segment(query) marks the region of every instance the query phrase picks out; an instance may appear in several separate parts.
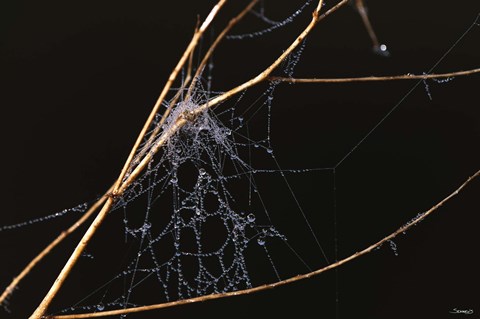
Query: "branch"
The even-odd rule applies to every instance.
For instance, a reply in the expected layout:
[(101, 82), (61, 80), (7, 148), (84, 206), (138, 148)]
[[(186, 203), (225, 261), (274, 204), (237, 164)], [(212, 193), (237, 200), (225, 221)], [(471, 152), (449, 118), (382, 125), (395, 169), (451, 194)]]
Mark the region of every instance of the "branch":
[[(90, 207), (84, 215), (71, 226), (66, 230), (60, 233), (56, 239), (54, 240), (46, 247), (33, 259), (28, 264), (20, 273), (19, 275), (14, 278), (8, 287), (3, 292), (0, 297), (0, 304), (2, 304), (13, 292), (23, 278), (27, 276), (38, 263), (45, 257), (59, 244), (67, 237), (77, 229), (104, 203), (107, 197), (106, 198), (106, 194)], [(107, 195), (112, 189), (111, 187), (107, 192)]]
[(209, 48), (199, 65), (188, 90), (187, 97), (186, 99), (188, 99), (200, 75), (216, 48), (225, 37), (230, 31), (248, 12), (252, 10), (254, 6), (258, 3), (259, 0), (252, 0), (238, 15), (230, 20), (228, 24), (218, 36)]
[(380, 44), (372, 26), (370, 20), (368, 16), (367, 9), (364, 4), (363, 0), (355, 0), (355, 5), (364, 25), (367, 31), (372, 42), (373, 48), (373, 50), (378, 52), (380, 49)]
[(336, 11), (343, 6), (348, 3), (349, 0), (342, 0), (322, 15), (320, 15), (320, 10), (323, 5), (323, 0), (320, 0), (312, 15), (313, 15), (311, 22), (286, 50), (267, 68), (255, 77), (248, 81), (218, 96), (206, 103), (198, 107), (195, 111), (197, 115), (214, 106), (232, 97), (242, 91), (260, 83), (261, 82), (267, 80), (270, 75), (284, 60), (289, 54), (291, 54), (313, 29), (319, 21)]
[(453, 192), (435, 205), (425, 212), (420, 214), (414, 219), (384, 238), (368, 247), (345, 258), (320, 269), (271, 284), (267, 284), (248, 289), (236, 291), (206, 295), (198, 297), (169, 302), (158, 304), (115, 310), (92, 313), (77, 314), (52, 316), (48, 316), (47, 319), (71, 319), (94, 318), (132, 313), (141, 312), (171, 307), (217, 299), (250, 294), (271, 289), (316, 276), (329, 270), (337, 268), (359, 257), (367, 254), (380, 247), (385, 243), (393, 239), (416, 225), (437, 210), (447, 202), (458, 194), (474, 179), (480, 175), (480, 170), (471, 176)]
[(257, 4), (259, 0), (252, 0), (236, 17), (232, 18), (224, 29), (218, 36), (210, 47), (197, 68), (196, 72), (192, 78), (191, 75), (191, 71), (193, 52), (191, 52), (190, 57), (189, 65), (185, 81), (180, 89), (169, 104), (158, 124), (156, 126), (142, 150), (137, 154), (131, 163), (130, 167), (137, 165), (141, 159), (145, 156), (145, 154), (151, 147), (163, 126), (168, 116), (182, 94), (185, 87), (189, 82), (191, 80), (187, 93), (183, 100), (188, 100), (194, 87), (198, 80), (198, 79), (206, 64), (212, 55), (218, 45), (233, 27)]
[(225, 4), (227, 0), (219, 0), (217, 4), (213, 8), (198, 30), (194, 34), (193, 38), (169, 77), (147, 120), (144, 125), (126, 161), (114, 188), (113, 194), (116, 194), (118, 189), (123, 181), (125, 175), (129, 169), (136, 152), (155, 117), (159, 109), (177, 76), (191, 54), (197, 45), (199, 40), (214, 18), (223, 5)]
[[(104, 205), (84, 235), (46, 295), (38, 307), (30, 317), (30, 319), (41, 319), (55, 296), (58, 292), (84, 250), (86, 246), (113, 206), (118, 194), (118, 190), (123, 186), (122, 182), (125, 175), (135, 154), (165, 97), (179, 72), (190, 55), (190, 53), (196, 46), (200, 38), (213, 20), (217, 13), (227, 0), (220, 0), (213, 8), (203, 23), (193, 37), (189, 45), (178, 63), (171, 74), (144, 126), (125, 164), (119, 177), (115, 183), (112, 191), (109, 195)], [(127, 187), (122, 187), (123, 190)]]
[[(311, 21), (304, 30), (282, 54), (268, 67), (254, 78), (214, 98), (208, 102), (197, 107), (193, 112), (194, 116), (198, 115), (210, 108), (232, 97), (238, 93), (263, 81), (267, 80), (269, 76), (281, 63), (305, 38), (313, 29), (317, 23), (346, 4), (350, 0), (342, 0), (325, 13), (320, 16), (320, 10), (323, 4), (323, 0), (319, 0), (318, 4), (312, 15), (313, 16)], [(186, 124), (189, 121), (181, 114), (176, 120), (174, 124), (158, 138), (157, 142), (153, 145), (149, 151), (139, 163), (115, 193), (116, 196), (119, 196), (135, 181), (155, 155), (170, 137)]]
[(480, 73), (480, 68), (470, 69), (471, 70), (452, 72), (448, 73), (434, 74), (427, 74), (417, 75), (411, 74), (391, 76), (372, 76), (362, 77), (340, 78), (299, 78), (279, 77), (273, 76), (267, 79), (273, 82), (278, 81), (278, 82), (297, 83), (338, 83), (361, 82), (391, 81), (400, 80), (421, 80), (432, 79), (449, 78), (462, 76), (466, 76), (478, 73)]

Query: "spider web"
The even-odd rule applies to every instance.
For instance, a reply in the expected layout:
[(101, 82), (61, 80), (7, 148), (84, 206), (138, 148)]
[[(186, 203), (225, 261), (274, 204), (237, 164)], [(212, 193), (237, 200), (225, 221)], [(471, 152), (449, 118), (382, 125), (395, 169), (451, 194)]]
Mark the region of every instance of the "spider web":
[[(283, 169), (272, 143), (272, 112), (275, 91), (279, 83), (268, 84), (260, 95), (256, 92), (244, 92), (238, 99), (202, 113), (169, 139), (165, 146), (149, 165), (147, 169), (131, 186), (119, 200), (111, 214), (122, 219), (122, 235), (117, 232), (116, 241), (120, 238), (131, 250), (120, 255), (122, 260), (113, 275), (106, 275), (109, 279), (87, 296), (57, 313), (66, 313), (124, 308), (141, 305), (250, 288), (266, 282), (278, 281), (299, 272), (305, 272), (319, 265), (327, 265), (338, 258), (336, 229), (333, 238), (335, 244), (326, 251), (291, 182), (292, 176), (332, 174), (335, 182), (337, 169), (402, 103), (417, 86), (425, 85), (426, 93), (432, 98), (428, 85), (421, 80), (395, 105), (334, 165), (326, 167)], [(292, 240), (283, 228), (277, 228), (272, 213), (274, 206), (265, 189), (271, 179), (283, 184), (309, 239), (299, 245), (291, 245)], [(180, 94), (180, 100), (160, 129), (168, 130), (178, 116), (189, 112), (221, 92), (210, 91), (212, 75), (208, 74), (200, 78), (192, 93), (181, 87), (171, 92)], [(244, 39), (260, 37), (293, 21), (309, 5), (309, 1), (282, 22), (276, 22), (266, 17), (261, 9), (253, 15), (269, 25), (266, 29), (231, 37), (231, 39)], [(71, 209), (16, 225), (0, 227), (1, 232), (73, 213), (85, 212), (87, 205), (83, 204)], [(282, 65), (282, 74), (292, 77), (306, 45), (305, 41)], [(317, 246), (316, 256), (321, 256), (321, 263), (306, 262), (298, 246)], [(158, 128), (162, 114), (158, 114), (138, 154), (149, 152), (151, 134)], [(251, 131), (249, 125), (254, 121), (263, 121), (263, 131)], [(102, 254), (101, 249), (91, 248), (93, 259)], [(397, 255), (397, 245), (392, 241), (390, 246)], [(432, 72), (443, 59), (442, 57), (428, 73)], [(287, 251), (288, 258), (279, 255)]]
[[(208, 110), (189, 122), (168, 140), (161, 153), (150, 162), (147, 170), (135, 181), (118, 201), (113, 211), (123, 211), (124, 241), (136, 247), (121, 271), (99, 289), (76, 304), (59, 312), (114, 309), (141, 305), (143, 297), (137, 299), (137, 291), (143, 292), (147, 288), (156, 292), (153, 302), (178, 300), (215, 293), (220, 293), (251, 288), (263, 282), (254, 282), (250, 273), (251, 265), (257, 265), (248, 260), (264, 255), (263, 261), (274, 275), (274, 280), (281, 280), (281, 276), (268, 247), (276, 241), (282, 243), (306, 270), (312, 270), (288, 243), (286, 236), (273, 225), (267, 204), (257, 183), (258, 175), (279, 175), (289, 188), (289, 192), (303, 215), (312, 235), (327, 262), (327, 258), (284, 174), (302, 174), (323, 169), (283, 170), (278, 166), (270, 140), (271, 110), (276, 83), (272, 85), (244, 110), (240, 107), (244, 94), (230, 107), (223, 105), (216, 110)], [(181, 97), (164, 123), (158, 115), (138, 152), (140, 156), (148, 151), (152, 144), (151, 138), (161, 124), (160, 132), (169, 130), (179, 116), (193, 111), (215, 93), (203, 89), (201, 78), (192, 94), (181, 89), (176, 91)], [(249, 122), (263, 112), (266, 120), (266, 129), (257, 140), (250, 135), (248, 128)], [(284, 73), (291, 76), (304, 48), (304, 44), (288, 58), (284, 66)], [(124, 283), (123, 292), (118, 296), (118, 291), (109, 289), (117, 282)], [(274, 168), (259, 168), (254, 160), (264, 163), (268, 158)], [(93, 305), (81, 305), (88, 300), (96, 298), (100, 301)], [(165, 207), (170, 207), (171, 213), (165, 213)]]

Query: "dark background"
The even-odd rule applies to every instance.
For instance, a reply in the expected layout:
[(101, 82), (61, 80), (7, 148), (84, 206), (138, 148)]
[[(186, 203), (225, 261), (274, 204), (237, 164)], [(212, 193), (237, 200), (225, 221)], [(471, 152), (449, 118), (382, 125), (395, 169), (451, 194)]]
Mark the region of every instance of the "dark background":
[[(116, 177), (140, 129), (169, 74), (190, 39), (198, 15), (203, 19), (213, 5), (213, 1), (3, 1), (0, 7), (0, 46), (2, 181), (0, 225), (12, 224), (55, 212), (92, 199), (104, 192)], [(479, 181), (475, 181), (456, 198), (397, 241), (399, 257), (386, 247), (316, 278), (254, 295), (129, 316), (133, 318), (244, 317), (286, 316), (335, 318), (335, 282), (338, 277), (338, 318), (456, 318), (448, 312), (454, 308), (480, 310), (478, 302), (478, 243)], [(336, 207), (339, 259), (370, 245), (448, 195), (479, 168), (479, 77), (475, 75), (445, 83), (428, 82), (433, 100), (429, 99), (422, 83), (336, 170)], [(474, 21), (480, 11), (478, 1), (421, 1), (368, 1), (371, 19), (381, 41), (387, 44), (392, 55), (387, 59), (372, 53), (368, 36), (352, 6), (347, 6), (321, 23), (308, 39), (306, 48), (295, 74), (300, 77), (335, 77), (415, 73), (427, 72)], [(416, 82), (310, 85), (278, 85), (272, 113), (272, 144), (282, 167), (334, 167), (405, 95)], [(291, 25), (255, 40), (228, 41), (214, 54), (214, 90), (225, 90), (257, 74), (283, 50), (310, 19), (311, 6)], [(51, 222), (0, 233), (1, 260), (0, 285), (4, 288), (21, 268), (73, 220), (75, 216)], [(333, 254), (333, 175), (327, 172), (290, 179), (331, 259)], [(9, 301), (11, 313), (1, 311), (0, 318), (27, 318), (44, 295), (80, 236), (70, 237), (25, 280)], [(478, 67), (480, 29), (476, 25), (433, 72), (447, 72)], [(60, 310), (89, 292), (89, 267), (78, 267), (52, 307)], [(265, 1), (266, 16), (280, 21), (299, 7), (303, 1)], [(223, 10), (213, 28), (217, 33), (244, 1), (239, 1)], [(234, 33), (253, 31), (262, 27), (251, 16)], [(316, 267), (319, 254), (314, 247), (299, 247)], [(279, 227), (289, 223), (288, 214), (281, 211), (285, 204), (277, 202)], [(289, 240), (308, 231), (305, 227), (288, 230)], [(252, 126), (264, 131), (266, 122), (258, 120)], [(272, 186), (271, 198), (278, 193)]]

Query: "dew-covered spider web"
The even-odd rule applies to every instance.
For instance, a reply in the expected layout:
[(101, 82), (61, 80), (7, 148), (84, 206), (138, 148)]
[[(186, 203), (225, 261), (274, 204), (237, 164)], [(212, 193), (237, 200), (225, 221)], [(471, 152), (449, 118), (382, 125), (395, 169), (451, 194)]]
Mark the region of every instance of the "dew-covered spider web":
[[(170, 131), (179, 117), (188, 117), (187, 123), (169, 138), (143, 171), (116, 201), (104, 227), (89, 245), (79, 262), (80, 267), (95, 273), (95, 281), (88, 285), (90, 293), (72, 297), (72, 304), (48, 310), (55, 314), (95, 312), (154, 304), (246, 289), (282, 280), (326, 266), (338, 260), (337, 205), (337, 173), (340, 167), (403, 103), (414, 91), (430, 100), (435, 99), (430, 86), (449, 85), (451, 79), (434, 81), (420, 80), (403, 92), (400, 99), (384, 109), (356, 138), (341, 150), (340, 155), (322, 162), (306, 161), (299, 167), (295, 152), (297, 133), (287, 126), (275, 124), (275, 105), (283, 83), (272, 81), (244, 92), (232, 99), (193, 116), (197, 108), (224, 92), (215, 88), (215, 56), (191, 88), (186, 81), (188, 69), (183, 70), (181, 79), (153, 121), (124, 180), (128, 179), (143, 157), (150, 152), (164, 132)], [(268, 11), (269, 1), (262, 1), (247, 18), (256, 21), (257, 29), (240, 28), (227, 37), (230, 46), (269, 37), (273, 33), (280, 32), (308, 14), (316, 2), (309, 0), (290, 10), (286, 17), (270, 17)], [(276, 72), (277, 76), (294, 77), (310, 42), (304, 41), (287, 58)], [(69, 214), (82, 215), (91, 204), (86, 203), (54, 214), (13, 225), (1, 226), (0, 233), (43, 222)], [(433, 66), (423, 72), (432, 73), (454, 47), (477, 27), (476, 21)], [(315, 131), (315, 120), (292, 116), (292, 120), (307, 123)], [(280, 142), (276, 136), (295, 146), (292, 151), (277, 146)], [(397, 255), (397, 244), (390, 240), (390, 249)], [(308, 148), (317, 148), (316, 142), (309, 142)], [(164, 118), (164, 114), (170, 106), (173, 110)], [(306, 203), (315, 202), (317, 209)], [(282, 132), (276, 135), (275, 128)]]

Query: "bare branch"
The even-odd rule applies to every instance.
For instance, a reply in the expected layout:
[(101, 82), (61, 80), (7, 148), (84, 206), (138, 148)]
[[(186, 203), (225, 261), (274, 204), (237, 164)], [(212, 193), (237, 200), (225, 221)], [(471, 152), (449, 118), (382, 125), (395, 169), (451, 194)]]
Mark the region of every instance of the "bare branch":
[(2, 304), (13, 292), (20, 282), (20, 281), (24, 279), (41, 260), (45, 257), (60, 243), (67, 237), (82, 225), (85, 221), (89, 219), (94, 212), (104, 203), (107, 197), (106, 196), (111, 190), (113, 188), (110, 188), (105, 195), (100, 198), (97, 202), (92, 205), (82, 217), (66, 230), (62, 232), (58, 236), (33, 259), (29, 262), (27, 266), (15, 277), (7, 288), (3, 292), (0, 297), (0, 304)]
[(198, 114), (232, 97), (240, 92), (268, 79), (270, 75), (282, 62), (289, 54), (291, 54), (313, 29), (319, 21), (331, 14), (349, 2), (349, 0), (342, 0), (323, 14), (320, 16), (320, 10), (323, 4), (323, 0), (320, 0), (316, 8), (312, 14), (312, 20), (304, 30), (282, 54), (268, 67), (254, 78), (218, 96), (206, 103), (198, 107), (195, 111)]
[(191, 84), (188, 91), (187, 95), (187, 99), (195, 85), (198, 78), (218, 45), (225, 37), (236, 24), (257, 4), (259, 0), (252, 0), (238, 15), (230, 20), (228, 24), (224, 29), (217, 37), (208, 50), (200, 63), (194, 76)]
[(186, 79), (182, 86), (170, 103), (168, 107), (163, 114), (161, 119), (149, 138), (144, 147), (135, 157), (130, 166), (131, 167), (138, 164), (148, 150), (152, 145), (168, 116), (181, 95), (182, 92), (188, 83), (192, 81), (187, 92), (185, 99), (188, 99), (202, 71), (218, 45), (228, 33), (255, 5), (260, 0), (252, 0), (238, 15), (230, 20), (228, 24), (215, 40), (208, 50), (198, 67), (196, 73), (192, 78), (191, 74), (193, 53), (193, 50), (190, 55)]
[(391, 76), (375, 76), (361, 77), (339, 78), (300, 78), (278, 77), (273, 76), (268, 78), (271, 81), (275, 81), (293, 83), (338, 83), (361, 82), (395, 81), (398, 80), (417, 80), (436, 79), (457, 77), (462, 76), (466, 76), (474, 74), (480, 73), (480, 68), (477, 68), (468, 70), (464, 71), (459, 71), (447, 73), (435, 74), (427, 74), (417, 75), (411, 74)]
[(93, 318), (125, 314), (130, 313), (141, 312), (172, 307), (211, 300), (250, 294), (271, 289), (316, 276), (322, 273), (339, 267), (359, 257), (367, 254), (380, 247), (385, 243), (393, 239), (399, 235), (405, 232), (423, 220), (436, 211), (448, 201), (457, 195), (474, 179), (480, 175), (480, 170), (471, 176), (454, 191), (449, 195), (425, 212), (420, 214), (414, 219), (396, 230), (394, 232), (368, 247), (345, 258), (320, 269), (311, 272), (274, 283), (263, 285), (248, 289), (223, 293), (214, 294), (197, 297), (159, 304), (115, 310), (92, 313), (77, 314), (53, 316), (48, 316), (47, 319), (70, 319)]
[(114, 193), (116, 193), (122, 182), (124, 177), (128, 170), (137, 150), (156, 115), (159, 109), (177, 76), (191, 54), (197, 45), (199, 40), (212, 21), (215, 16), (227, 0), (219, 0), (200, 27), (196, 33), (195, 31), (193, 38), (169, 77), (147, 120), (144, 125), (126, 161), (114, 188)]
[(181, 69), (189, 57), (191, 52), (196, 46), (203, 33), (208, 27), (220, 9), (228, 0), (220, 0), (214, 7), (198, 30), (194, 35), (189, 45), (174, 69), (170, 76), (150, 114), (125, 164), (119, 177), (115, 183), (113, 189), (104, 205), (84, 235), (50, 289), (38, 307), (30, 317), (30, 319), (41, 319), (55, 296), (58, 292), (75, 264), (88, 243), (105, 218), (112, 207), (118, 194), (118, 190), (123, 186), (123, 190), (127, 187), (121, 184), (124, 177), (137, 150), (166, 95)]
[(375, 51), (379, 51), (380, 49), (380, 44), (369, 19), (367, 9), (364, 4), (364, 0), (355, 0), (355, 5), (366, 29), (372, 42), (374, 52)]

